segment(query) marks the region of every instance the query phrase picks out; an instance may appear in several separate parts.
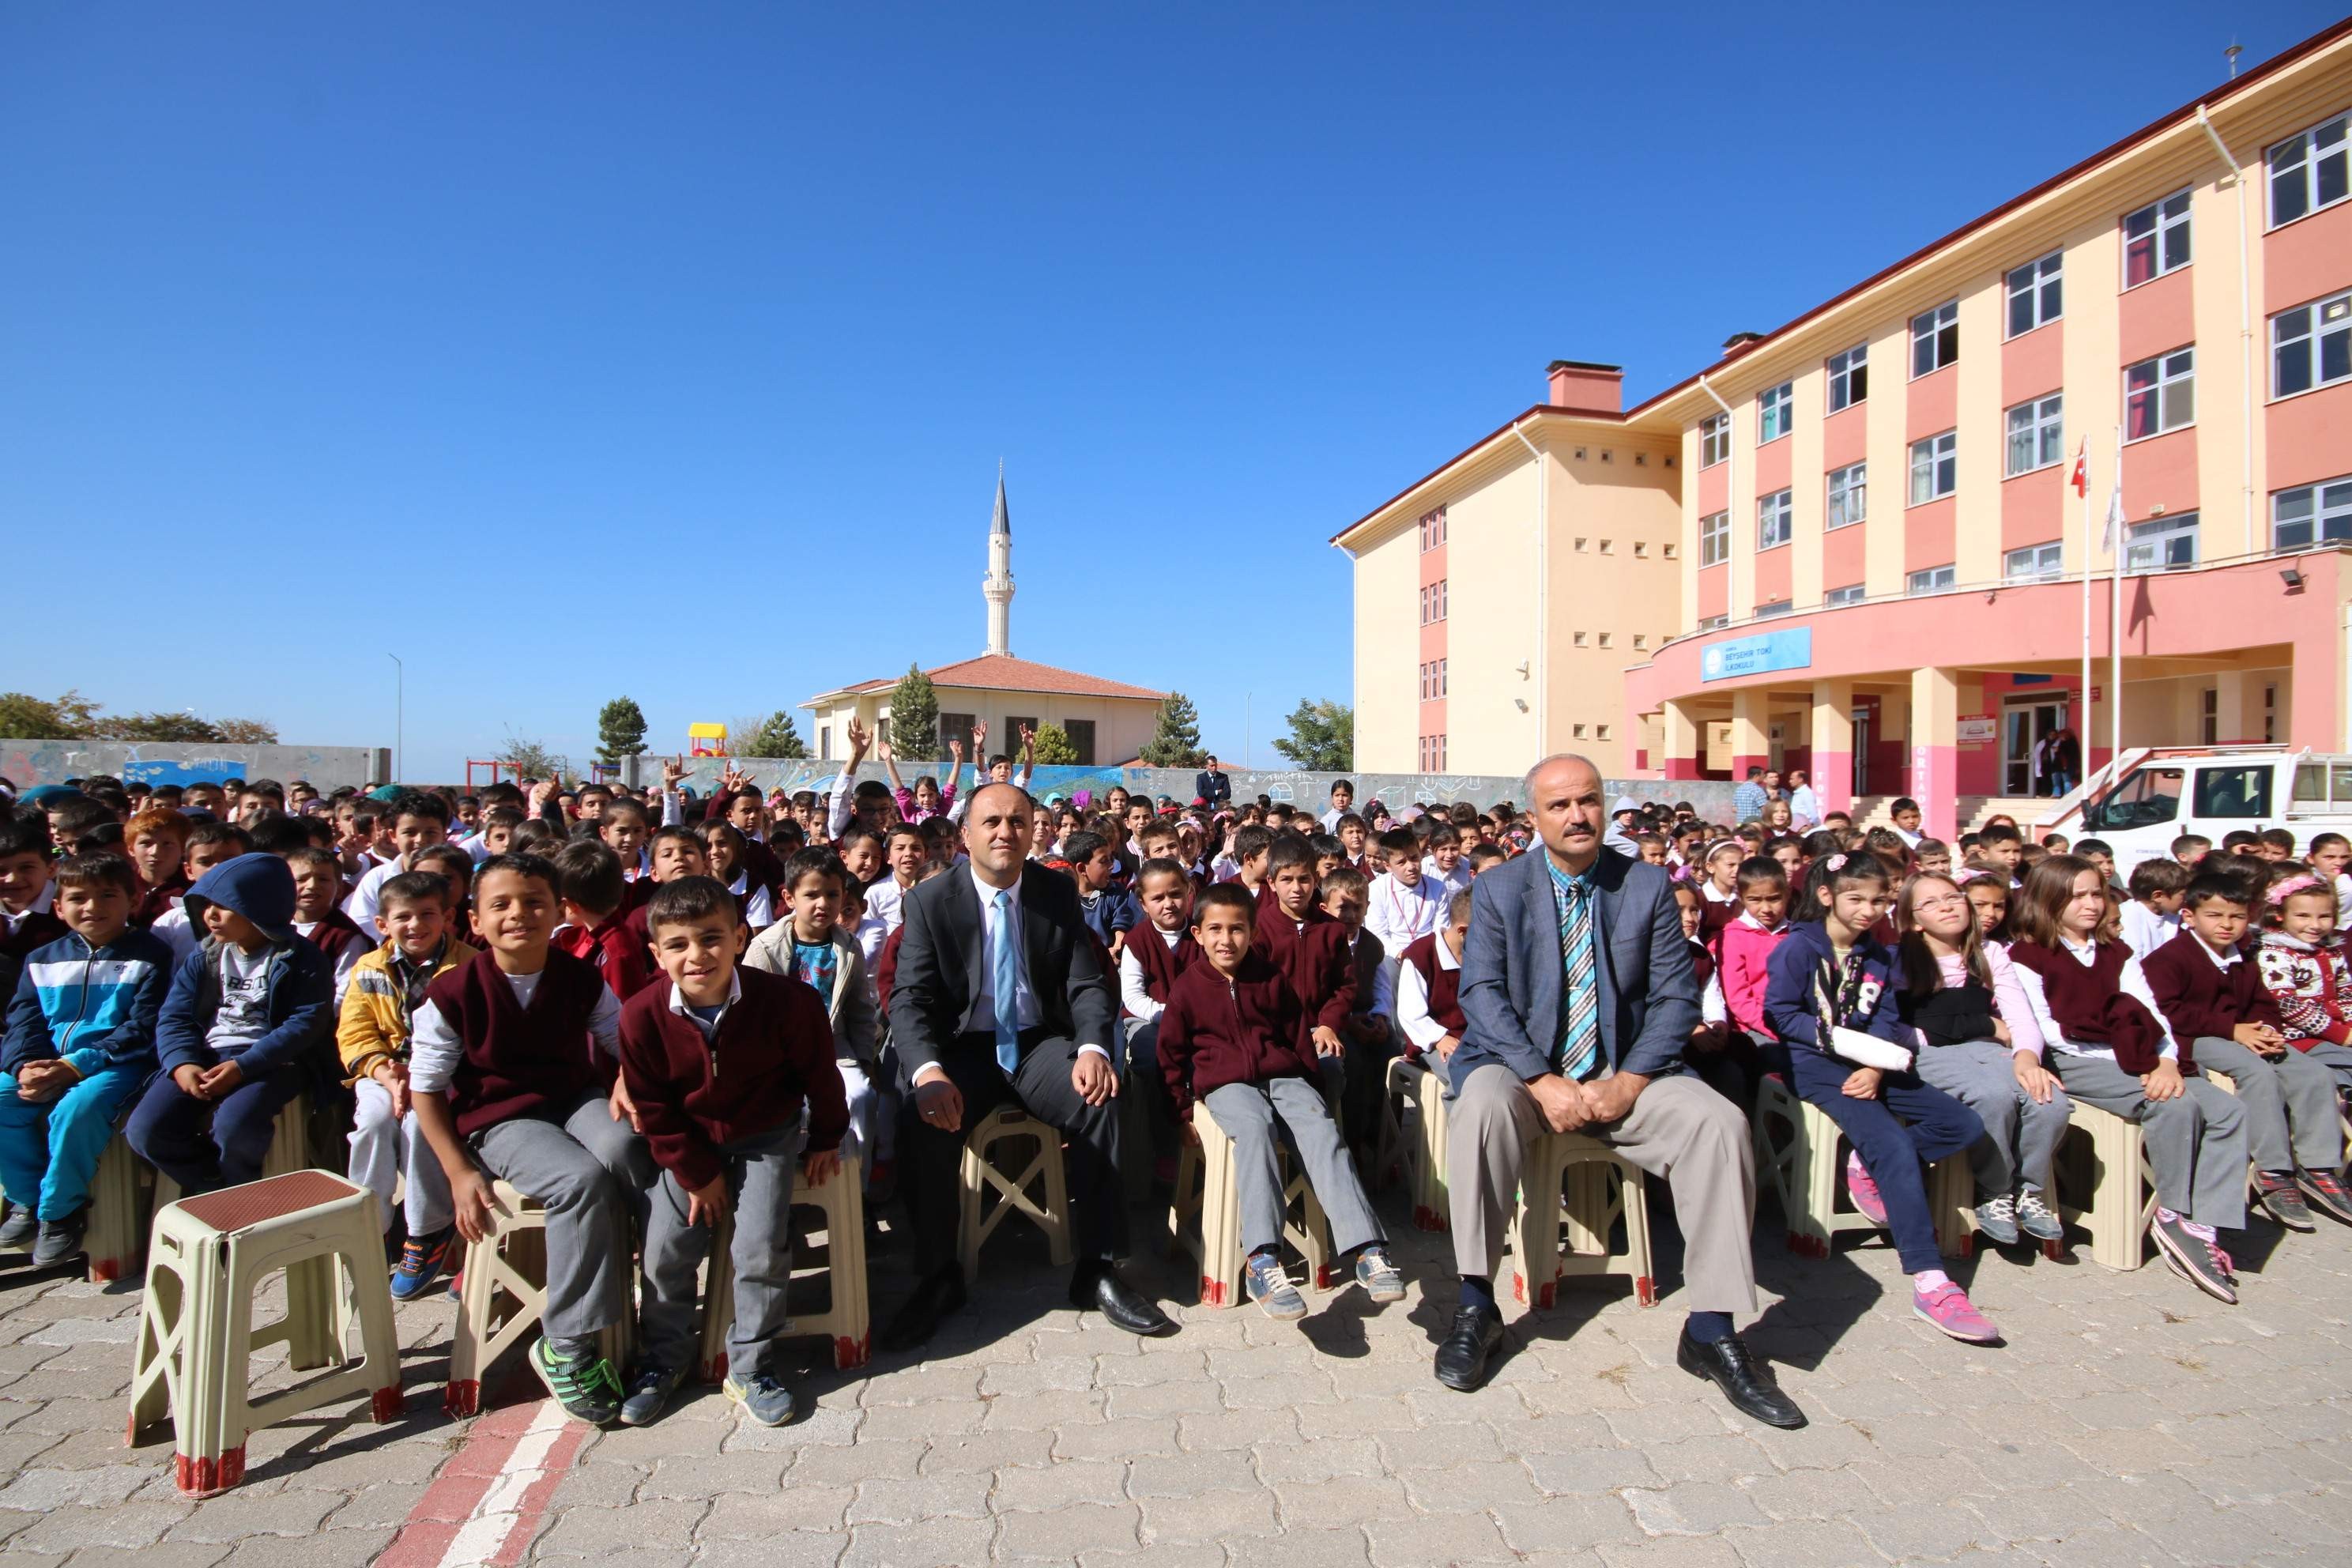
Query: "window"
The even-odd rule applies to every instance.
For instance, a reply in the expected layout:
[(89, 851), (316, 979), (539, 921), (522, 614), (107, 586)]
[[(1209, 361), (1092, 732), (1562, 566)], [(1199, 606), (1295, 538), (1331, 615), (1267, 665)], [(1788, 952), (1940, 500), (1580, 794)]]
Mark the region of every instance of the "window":
[(1601, 741), (1609, 741), (1612, 737), (1612, 725), (1607, 723), (1600, 723), (1595, 725), (1595, 739)]
[(1757, 439), (1759, 446), (1789, 434), (1792, 395), (1792, 384), (1785, 383), (1758, 394), (1759, 430)]
[(2329, 121), (2273, 145), (2267, 153), (2271, 226), (2274, 227), (2347, 199), (2347, 114), (2339, 114)]
[(1633, 552), (1635, 559), (1647, 559), (1647, 543), (1643, 542), (1634, 542)]
[(2128, 527), (2125, 569), (2127, 573), (2142, 574), (2193, 567), (2198, 562), (2198, 513), (2193, 511)]
[(1951, 564), (1910, 573), (1906, 577), (1906, 593), (1914, 595), (1929, 594), (1952, 589), (1956, 583), (1956, 568)]
[(1728, 557), (1728, 512), (1725, 510), (1702, 518), (1699, 524), (1699, 565), (1706, 567), (1722, 563)]
[(1910, 324), (1912, 343), (1912, 375), (1916, 379), (1957, 362), (1958, 344), (1956, 300), (1913, 318)]
[(1572, 646), (1576, 647), (1582, 647), (1586, 646), (1588, 634), (1580, 630), (1572, 632)]
[(1758, 548), (1759, 552), (1788, 543), (1792, 536), (1792, 491), (1786, 488), (1759, 498), (1758, 504)]
[(1613, 541), (1609, 539), (1601, 539), (1600, 542), (1600, 553), (1606, 555), (1613, 554)]
[(1571, 730), (1571, 739), (1582, 740), (1586, 737), (1587, 727), (1583, 722), (1572, 723)]
[[(976, 715), (967, 712), (942, 712), (939, 714), (938, 756), (944, 758), (949, 756), (948, 743), (951, 739), (968, 742), (976, 721)], [(986, 761), (979, 758), (983, 765)]]
[(1065, 719), (1062, 727), (1075, 752), (1076, 765), (1091, 766), (1096, 764), (1096, 724), (1094, 721)]
[(1633, 647), (1638, 650), (1646, 648), (1647, 644), (1647, 638), (1645, 634), (1634, 634), (1633, 639)]
[(1446, 619), (1446, 581), (1442, 579), (1421, 589), (1421, 620), (1423, 626)]
[(2136, 827), (2158, 826), (2178, 820), (2184, 775), (2180, 769), (2143, 769), (2137, 771), (2085, 815), (2088, 824), (2105, 830), (2122, 830)]
[(1598, 645), (1601, 648), (1608, 648), (1612, 646), (1613, 633), (1604, 631), (1599, 633), (1597, 637)]
[(1433, 672), (1431, 662), (1425, 661), (1418, 666), (1419, 685), (1418, 697), (1419, 700), (1429, 700), (1432, 697)]
[(2124, 286), (2127, 289), (2169, 273), (2190, 263), (2190, 192), (2183, 191), (2129, 214), (2123, 220), (2125, 271)]
[(1864, 584), (1855, 584), (1829, 590), (1824, 598), (1824, 604), (1832, 607), (1860, 603), (1865, 598), (1865, 588)]
[(1040, 724), (1036, 716), (1007, 716), (997, 751), (1006, 755), (1017, 755), (1020, 739), (1024, 732), (1034, 733)]
[(1436, 663), (1437, 696), (1442, 699), (1447, 696), (1448, 679), (1448, 659), (1441, 658)]
[(2063, 252), (2055, 252), (2011, 271), (2006, 276), (2008, 300), (2008, 335), (2013, 338), (2062, 317)]
[(1832, 356), (1827, 363), (1828, 375), (1828, 410), (1835, 412), (1865, 401), (1867, 389), (1867, 347), (1865, 343)]
[(2007, 413), (2007, 477), (2013, 477), (2060, 462), (2063, 459), (2063, 444), (2062, 395), (2053, 395), (2011, 408)]
[(816, 731), (819, 746), (818, 760), (831, 760), (831, 730), (829, 725), (819, 725)]
[(1425, 552), (1446, 543), (1446, 509), (1442, 507), (1423, 516), (1419, 521), (1420, 549)]
[(2281, 552), (2306, 549), (2315, 544), (2352, 542), (2352, 477), (2277, 492), (2273, 495), (2273, 548)]
[(1669, 560), (1678, 558), (1678, 545), (1674, 542), (1666, 542), (1662, 547), (1662, 553), (1664, 558)]
[(1446, 737), (1443, 734), (1424, 735), (1420, 738), (1420, 752), (1421, 772), (1441, 772), (1446, 767)]
[(1910, 448), (1910, 504), (1916, 505), (1951, 494), (1957, 486), (1956, 432), (1950, 431), (1913, 443)]
[(1703, 420), (1700, 425), (1700, 462), (1703, 468), (1726, 460), (1730, 451), (1730, 418), (1728, 414), (1717, 414)]
[(2126, 367), (2126, 440), (2136, 440), (2194, 424), (2195, 411), (2194, 348), (2184, 348)]
[(1700, 617), (1695, 629), (1701, 632), (1721, 629), (1728, 626), (1729, 617), (1727, 614), (1719, 614), (1710, 617)]
[(2208, 687), (2200, 691), (2200, 743), (2208, 746), (2218, 745), (2219, 724), (2218, 718), (2218, 689)]
[(2063, 575), (2063, 544), (2059, 541), (2010, 551), (2004, 556), (2004, 581), (2012, 584), (2053, 580)]
[(1791, 600), (1781, 600), (1756, 605), (1752, 617), (1758, 620), (1789, 615), (1793, 607)]
[(2199, 817), (2246, 818), (2265, 819), (2271, 817), (2273, 764), (2260, 764), (2207, 767), (2198, 770), (2193, 788), (2192, 816)]
[(2282, 312), (2272, 319), (2273, 365), (2273, 396), (2282, 397), (2352, 377), (2352, 291)]
[(1866, 517), (1866, 464), (1859, 463), (1830, 472), (1827, 479), (1827, 502), (1825, 530), (1832, 530), (1864, 521)]

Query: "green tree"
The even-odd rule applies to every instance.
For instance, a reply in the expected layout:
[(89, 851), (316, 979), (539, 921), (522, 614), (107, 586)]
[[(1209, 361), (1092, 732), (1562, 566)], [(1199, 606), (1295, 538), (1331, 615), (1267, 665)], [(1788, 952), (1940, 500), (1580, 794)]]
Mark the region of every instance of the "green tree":
[(1273, 740), (1274, 748), (1301, 770), (1318, 772), (1342, 772), (1353, 770), (1353, 708), (1327, 700), (1303, 700), (1287, 717), (1290, 735)]
[(736, 754), (748, 757), (800, 760), (807, 756), (805, 744), (797, 731), (795, 721), (788, 711), (777, 710), (764, 720), (741, 729), (742, 739), (732, 743)]
[(917, 665), (911, 664), (908, 673), (895, 685), (889, 706), (889, 741), (895, 758), (901, 762), (926, 762), (938, 760), (941, 754), (939, 732), (939, 710), (933, 684)]
[(509, 731), (498, 759), (524, 779), (562, 779), (572, 772), (567, 756), (554, 752), (537, 739), (519, 736)]
[(275, 726), (265, 721), (237, 718), (219, 720), (215, 726), (223, 743), (240, 745), (274, 745), (279, 742), (279, 734)]
[(1035, 729), (1034, 758), (1036, 763), (1046, 765), (1075, 765), (1079, 760), (1076, 750), (1064, 729), (1057, 724), (1045, 723)]
[(645, 753), (647, 725), (643, 710), (633, 699), (624, 695), (604, 705), (598, 716), (598, 762), (609, 763), (617, 763), (622, 757)]
[(1158, 708), (1156, 734), (1140, 749), (1140, 761), (1150, 766), (1167, 768), (1197, 768), (1205, 761), (1206, 753), (1201, 747), (1198, 714), (1193, 703), (1182, 692), (1171, 692)]
[(43, 700), (23, 692), (0, 692), (0, 736), (23, 739), (63, 739), (92, 736), (98, 721), (96, 706), (69, 689), (55, 700)]

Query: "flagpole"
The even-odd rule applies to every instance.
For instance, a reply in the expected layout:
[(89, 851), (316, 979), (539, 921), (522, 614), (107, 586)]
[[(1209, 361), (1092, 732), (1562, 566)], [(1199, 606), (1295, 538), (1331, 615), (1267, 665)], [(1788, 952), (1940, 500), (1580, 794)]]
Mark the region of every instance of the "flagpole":
[(2120, 496), (2120, 450), (2122, 439), (2120, 425), (2116, 431), (2116, 470), (2111, 498), (2109, 531), (2113, 553), (2111, 607), (2111, 667), (2109, 701), (2111, 722), (2111, 763), (2118, 762), (2122, 752), (2123, 719), (2123, 655), (2122, 581), (2126, 533)]
[(2092, 584), (2094, 568), (2087, 474), (2087, 436), (2081, 438), (2077, 465), (2078, 489), (2082, 515), (2082, 675), (2079, 694), (2079, 710), (2073, 724), (2080, 742), (2081, 769), (2086, 773), (2095, 735), (2092, 722), (2091, 696), (2093, 679)]

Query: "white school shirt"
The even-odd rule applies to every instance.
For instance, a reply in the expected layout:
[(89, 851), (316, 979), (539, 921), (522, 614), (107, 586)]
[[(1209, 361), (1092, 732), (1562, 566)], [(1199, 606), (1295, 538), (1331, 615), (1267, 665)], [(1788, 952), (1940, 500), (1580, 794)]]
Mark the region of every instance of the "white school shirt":
[(174, 973), (184, 960), (200, 945), (201, 936), (194, 929), (182, 900), (174, 900), (173, 908), (158, 918), (150, 927), (150, 932), (165, 942), (171, 951)]
[[(1432, 1051), (1448, 1031), (1430, 1016), (1427, 985), (1417, 967), (1400, 962), (1396, 967), (1394, 1016), (1399, 1027), (1417, 1050)], [(1438, 969), (1447, 972), (1458, 971), (1461, 964), (1442, 936), (1433, 944)]]
[(893, 873), (887, 871), (866, 889), (866, 910), (868, 917), (882, 921), (885, 937), (903, 921), (903, 900), (908, 889), (899, 887)]
[[(337, 956), (333, 976), (333, 1004), (339, 1016), (352, 974), (359, 960), (368, 952), (376, 950), (363, 936), (346, 942)], [(308, 940), (319, 922), (296, 922), (292, 926), (297, 934)]]
[(889, 934), (889, 928), (880, 920), (869, 913), (863, 918), (851, 934), (865, 959), (870, 984), (873, 967)]
[(729, 886), (729, 891), (735, 896), (745, 898), (744, 923), (756, 932), (775, 922), (772, 899), (768, 887), (749, 889), (747, 870), (740, 870)]
[[(1155, 1022), (1166, 1005), (1150, 996), (1143, 968), (1132, 952), (1132, 942), (1123, 946), (1118, 963), (1120, 994), (1124, 1010), (1139, 1024)], [(1151, 929), (1171, 952), (1185, 935), (1182, 931), (1168, 931), (1152, 925)]]
[(396, 857), (394, 860), (379, 862), (362, 876), (352, 891), (343, 902), (342, 910), (365, 933), (373, 933), (375, 919), (380, 910), (383, 885), (393, 877), (403, 873), (406, 868)]
[[(435, 1004), (427, 1001), (412, 1015), (410, 1044), (410, 1084), (415, 1091), (446, 1092), (463, 1057), (463, 1043)], [(609, 1058), (619, 1058), (617, 1031), (622, 1005), (608, 985), (601, 989), (588, 1022), (588, 1032), (594, 1048)], [(526, 1009), (542, 976), (543, 971), (529, 974), (504, 974), (519, 1005)]]
[(35, 913), (52, 913), (58, 884), (52, 879), (22, 912), (10, 912), (0, 906), (0, 920), (5, 920), (7, 936), (13, 937), (26, 918)]
[(1433, 856), (1425, 856), (1422, 861), (1422, 885), (1433, 889), (1433, 895), (1443, 904), (1449, 902), (1454, 894), (1469, 888), (1474, 879), (1466, 856), (1458, 859), (1452, 874), (1444, 874), (1439, 871)]
[(1917, 846), (1926, 837), (1924, 834), (1912, 832), (1890, 824), (1893, 832), (1906, 843), (1906, 847), (1916, 849)]
[[(2013, 963), (2014, 976), (2027, 997), (2046, 1047), (2072, 1055), (2114, 1060), (2115, 1052), (2110, 1045), (2069, 1040), (2051, 1012), (2042, 977), (2029, 966)], [(2160, 1057), (2176, 1061), (2179, 1051), (2163, 1014), (2147, 983), (2137, 956), (2127, 957), (2119, 983), (2122, 992), (2142, 1003), (2158, 1026), (2161, 1037)], [(2095, 963), (2095, 947), (2062, 935), (2058, 950), (2088, 968)]]
[(2120, 916), (2122, 938), (2137, 957), (2146, 958), (2179, 932), (2180, 925), (2178, 911), (2170, 916), (2158, 916), (2141, 900), (2127, 898), (2122, 903)]

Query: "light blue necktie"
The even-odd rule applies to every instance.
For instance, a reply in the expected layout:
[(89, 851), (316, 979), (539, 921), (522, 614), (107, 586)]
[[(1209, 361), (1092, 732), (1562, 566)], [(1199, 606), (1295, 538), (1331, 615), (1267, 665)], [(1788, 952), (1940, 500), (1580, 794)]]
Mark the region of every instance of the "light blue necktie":
[(1600, 1063), (1597, 1022), (1597, 986), (1589, 892), (1582, 878), (1568, 878), (1547, 860), (1557, 895), (1565, 1001), (1563, 1026), (1554, 1056), (1561, 1074), (1578, 1081), (1589, 1077)]
[(996, 916), (992, 963), (997, 1061), (1008, 1078), (1015, 1072), (1019, 1060), (1018, 1028), (1018, 953), (1013, 927), (1012, 895), (1009, 889), (1000, 889), (992, 897)]

